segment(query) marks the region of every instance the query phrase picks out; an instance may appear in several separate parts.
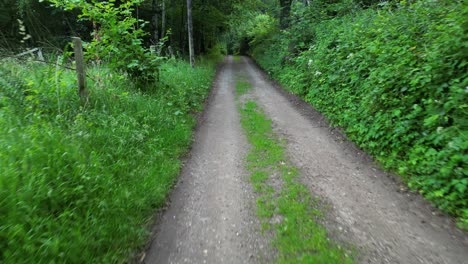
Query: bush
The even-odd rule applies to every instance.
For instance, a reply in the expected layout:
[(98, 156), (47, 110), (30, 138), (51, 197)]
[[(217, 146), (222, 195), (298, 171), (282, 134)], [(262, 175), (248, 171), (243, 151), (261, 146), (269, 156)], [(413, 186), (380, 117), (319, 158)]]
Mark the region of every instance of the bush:
[[(117, 3), (115, 1), (103, 2), (96, 2), (57, 0), (48, 0), (53, 4), (66, 10), (78, 10), (82, 13), (78, 17), (93, 23), (96, 27), (91, 41), (85, 44), (86, 56), (91, 60), (103, 60), (107, 66), (115, 70), (127, 73), (133, 80), (139, 83), (138, 87), (146, 89), (146, 84), (153, 85), (156, 81), (156, 77), (158, 72), (158, 68), (163, 58), (151, 53), (150, 50), (144, 48), (142, 39), (147, 33), (143, 29), (147, 22), (132, 16), (135, 8), (143, 2), (142, 0), (134, 0)], [(163, 43), (158, 43), (162, 46)]]
[[(286, 31), (272, 37), (270, 41), (254, 48), (252, 54), (263, 67), (295, 93), (301, 95), (317, 109), (326, 115), (333, 125), (343, 127), (348, 137), (376, 158), (385, 168), (393, 170), (402, 175), (412, 189), (416, 189), (439, 208), (460, 218), (462, 224), (468, 225), (468, 139), (467, 112), (468, 86), (466, 53), (468, 49), (466, 18), (468, 7), (457, 1), (418, 1), (410, 4), (400, 3), (390, 7), (366, 9), (326, 19), (314, 20), (314, 15), (308, 20), (298, 20)], [(300, 35), (292, 42), (284, 41), (286, 36)], [(307, 36), (302, 36), (301, 29), (308, 26), (313, 28), (306, 31)], [(299, 44), (299, 38), (305, 39), (306, 43)], [(292, 43), (295, 49), (287, 48)]]

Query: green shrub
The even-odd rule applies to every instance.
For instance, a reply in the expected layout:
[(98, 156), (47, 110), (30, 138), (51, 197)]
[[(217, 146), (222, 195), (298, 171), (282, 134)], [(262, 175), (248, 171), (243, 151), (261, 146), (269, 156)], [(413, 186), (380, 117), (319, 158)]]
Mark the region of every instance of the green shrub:
[[(412, 189), (416, 189), (439, 208), (459, 217), (462, 224), (468, 225), (468, 125), (467, 105), (468, 97), (467, 59), (468, 46), (466, 17), (468, 13), (468, 6), (458, 1), (433, 2), (417, 1), (410, 4), (397, 4), (389, 9), (374, 8), (354, 12), (333, 18), (316, 20), (312, 15), (309, 20), (298, 20), (286, 31), (273, 37), (262, 45), (253, 48), (253, 56), (268, 71), (293, 92), (302, 96), (316, 108), (327, 116), (333, 125), (343, 127), (348, 137), (376, 158), (384, 167), (395, 171), (402, 175)], [(287, 36), (297, 36), (291, 41), (283, 41)], [(304, 32), (309, 36), (301, 35), (308, 26), (313, 28)], [(306, 43), (301, 43), (297, 40), (304, 39)], [(294, 50), (287, 46), (293, 43)]]
[(174, 182), (180, 167), (179, 157), (185, 152), (190, 143), (194, 120), (190, 112), (201, 109), (202, 103), (208, 92), (213, 74), (213, 66), (200, 66), (194, 70), (186, 62), (172, 61), (163, 65), (160, 88), (152, 95), (142, 93), (135, 89), (127, 89), (133, 84), (122, 76), (104, 68), (89, 68), (90, 82), (90, 103), (83, 108), (78, 97), (74, 72), (31, 63), (20, 65), (15, 61), (3, 62), (0, 66), (0, 168), (0, 263), (123, 263), (128, 261), (139, 247), (144, 244), (148, 236), (147, 226), (155, 210), (163, 205), (167, 194)]
[[(143, 0), (132, 0), (119, 3), (115, 1), (91, 1), (47, 0), (57, 7), (63, 8), (66, 10), (80, 10), (79, 18), (93, 23), (98, 28), (92, 33), (93, 37), (92, 40), (84, 45), (85, 51), (85, 55), (91, 60), (103, 60), (107, 66), (119, 71), (127, 73), (133, 80), (139, 83), (138, 88), (148, 89), (145, 84), (154, 85), (156, 78), (158, 69), (163, 59), (144, 47), (142, 38), (149, 33), (143, 30), (144, 26), (149, 22), (133, 17), (134, 10), (138, 5), (142, 4)], [(164, 37), (162, 41), (167, 40)]]

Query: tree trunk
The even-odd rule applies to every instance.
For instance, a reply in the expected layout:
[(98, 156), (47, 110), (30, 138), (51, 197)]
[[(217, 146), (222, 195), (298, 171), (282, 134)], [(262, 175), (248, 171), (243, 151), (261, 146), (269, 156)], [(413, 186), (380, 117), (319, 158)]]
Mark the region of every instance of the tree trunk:
[(184, 36), (186, 36), (185, 31), (186, 27), (185, 10), (186, 10), (185, 1), (182, 1), (181, 5), (179, 6), (181, 7), (180, 14), (181, 14), (180, 17), (179, 36), (179, 50), (184, 52), (185, 48), (186, 41)]
[(285, 29), (289, 26), (289, 22), (290, 12), (291, 8), (292, 0), (280, 0), (280, 27), (281, 29)]
[(152, 8), (153, 16), (152, 20), (154, 29), (153, 35), (153, 39), (155, 46), (159, 41), (159, 31), (158, 10), (158, 4), (156, 0), (153, 0), (152, 3)]
[(193, 69), (195, 66), (194, 47), (193, 34), (193, 30), (192, 11), (192, 0), (187, 0), (187, 19), (188, 33), (189, 45), (189, 49), (190, 63)]
[(161, 38), (164, 38), (166, 34), (166, 7), (165, 0), (162, 0), (162, 19), (161, 34)]

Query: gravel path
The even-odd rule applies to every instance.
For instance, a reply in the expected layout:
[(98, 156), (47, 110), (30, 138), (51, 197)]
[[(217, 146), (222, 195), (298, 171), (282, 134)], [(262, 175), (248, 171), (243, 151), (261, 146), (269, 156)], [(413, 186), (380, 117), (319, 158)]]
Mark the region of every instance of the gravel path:
[(234, 97), (235, 76), (246, 75), (254, 86), (253, 97), (273, 121), (275, 131), (286, 140), (286, 148), (291, 161), (300, 169), (302, 182), (331, 209), (327, 211), (327, 218), (324, 222), (334, 238), (356, 246), (360, 263), (400, 263), (405, 264), (428, 263), (468, 264), (468, 236), (456, 228), (450, 218), (441, 214), (417, 195), (407, 192), (403, 185), (377, 168), (367, 156), (344, 139), (334, 130), (329, 128), (322, 116), (297, 98), (286, 93), (269, 81), (264, 74), (250, 59), (243, 57), (239, 63), (228, 56), (215, 81), (214, 92), (197, 132), (191, 155), (184, 167), (178, 183), (171, 196), (171, 203), (159, 222), (153, 242), (146, 255), (144, 263), (267, 263), (272, 252), (267, 239), (261, 235), (259, 222), (255, 215), (255, 196), (249, 183), (243, 165), (248, 146), (241, 128)]

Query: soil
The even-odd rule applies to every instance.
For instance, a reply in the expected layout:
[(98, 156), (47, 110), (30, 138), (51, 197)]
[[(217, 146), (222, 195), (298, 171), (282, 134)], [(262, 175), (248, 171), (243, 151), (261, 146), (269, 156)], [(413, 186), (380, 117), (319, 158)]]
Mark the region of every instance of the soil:
[(252, 96), (273, 121), (274, 129), (284, 140), (290, 161), (299, 168), (301, 173), (300, 179), (313, 195), (321, 200), (326, 216), (323, 222), (334, 239), (346, 245), (354, 245), (358, 263), (400, 263), (404, 264), (429, 263), (468, 263), (468, 235), (455, 227), (453, 219), (435, 209), (417, 194), (409, 192), (399, 179), (382, 171), (368, 156), (347, 140), (338, 129), (330, 128), (325, 118), (302, 100), (286, 92), (274, 82), (270, 81), (251, 59), (243, 56), (240, 61), (234, 61), (232, 57), (227, 57), (225, 64), (218, 72), (210, 101), (195, 137), (191, 154), (183, 168), (179, 181), (172, 193), (168, 207), (157, 225), (153, 241), (144, 259), (144, 263), (261, 263), (270, 262), (274, 253), (267, 236), (262, 235), (260, 223), (255, 214), (255, 195), (248, 181), (248, 174), (244, 168), (244, 161), (249, 147), (241, 128), (234, 95), (235, 81), (238, 76), (247, 77), (254, 86)]

